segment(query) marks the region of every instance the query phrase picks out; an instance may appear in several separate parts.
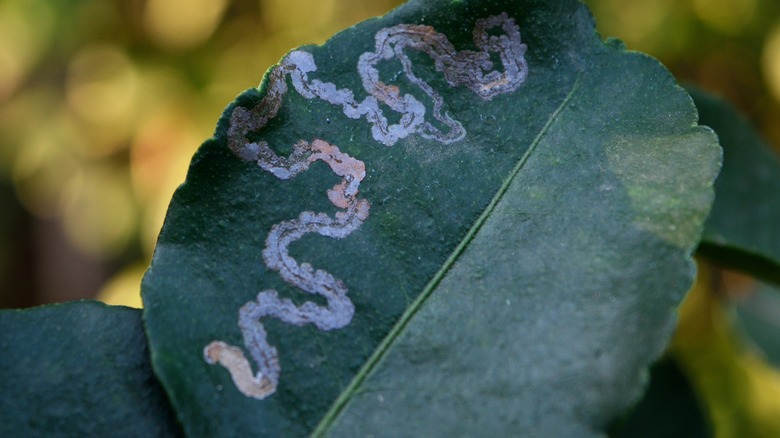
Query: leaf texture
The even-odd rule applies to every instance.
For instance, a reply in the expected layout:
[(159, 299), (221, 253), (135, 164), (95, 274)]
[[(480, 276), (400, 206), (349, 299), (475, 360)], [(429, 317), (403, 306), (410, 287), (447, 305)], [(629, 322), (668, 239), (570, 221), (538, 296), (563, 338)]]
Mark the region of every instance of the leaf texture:
[(107, 306), (98, 302), (83, 301), (23, 310), (5, 310), (0, 313), (0, 351), (3, 357), (3, 365), (0, 369), (0, 390), (5, 396), (0, 401), (0, 435), (8, 437), (20, 436), (72, 437), (77, 436), (148, 437), (171, 437), (182, 436), (180, 427), (160, 385), (153, 375), (139, 309)]
[(266, 74), (260, 88), (247, 90), (225, 111), (214, 136), (195, 155), (186, 182), (175, 194), (143, 290), (145, 316), (156, 370), (191, 436), (299, 436), (308, 434), (342, 436), (598, 435), (641, 395), (647, 366), (660, 354), (672, 330), (675, 309), (692, 282), (694, 267), (690, 258), (712, 200), (712, 182), (719, 168), (720, 149), (711, 130), (697, 126), (697, 113), (689, 97), (654, 59), (599, 40), (587, 8), (576, 2), (504, 1), (413, 1), (384, 16), (339, 33), (322, 46), (295, 49)]

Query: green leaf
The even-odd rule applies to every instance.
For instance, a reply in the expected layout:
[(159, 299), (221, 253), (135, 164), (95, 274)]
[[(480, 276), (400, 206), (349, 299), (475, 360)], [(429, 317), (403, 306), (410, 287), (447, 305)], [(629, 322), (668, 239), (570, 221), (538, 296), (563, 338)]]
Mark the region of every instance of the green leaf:
[(675, 360), (667, 357), (653, 365), (647, 390), (639, 403), (633, 409), (628, 417), (624, 419), (618, 428), (610, 433), (610, 437), (640, 438), (644, 437), (653, 438), (659, 437), (670, 438), (705, 438), (714, 436), (712, 427), (703, 408), (699, 402), (690, 383)]
[(715, 184), (716, 198), (709, 218), (706, 223), (705, 230), (699, 252), (719, 264), (744, 271), (757, 277), (780, 284), (780, 195), (780, 158), (747, 121), (732, 108), (726, 101), (699, 90), (689, 89), (700, 114), (700, 122), (711, 127), (716, 131), (724, 151), (723, 169)]
[(182, 433), (163, 391), (152, 372), (139, 310), (121, 307), (112, 307), (96, 302), (83, 301), (24, 310), (5, 310), (0, 312), (0, 349), (3, 365), (0, 369), (0, 390), (5, 396), (0, 399), (0, 436), (93, 437), (176, 437)]
[(735, 320), (739, 329), (738, 333), (743, 335), (753, 347), (758, 347), (766, 360), (776, 368), (780, 368), (780, 289), (764, 283), (756, 283), (755, 287), (750, 290), (734, 302)]
[(599, 433), (640, 396), (646, 368), (663, 350), (673, 326), (674, 310), (691, 283), (694, 270), (690, 257), (712, 200), (712, 182), (719, 167), (720, 150), (711, 131), (697, 126), (695, 106), (666, 70), (650, 57), (626, 51), (618, 41), (600, 42), (586, 7), (577, 1), (438, 1), (413, 1), (387, 15), (336, 34), (327, 44), (293, 51), (266, 75), (259, 89), (248, 90), (226, 109), (213, 138), (204, 144), (194, 158), (185, 184), (175, 193), (143, 290), (145, 318), (156, 370), (191, 436), (299, 436), (314, 432), (343, 436), (518, 435), (585, 436)]

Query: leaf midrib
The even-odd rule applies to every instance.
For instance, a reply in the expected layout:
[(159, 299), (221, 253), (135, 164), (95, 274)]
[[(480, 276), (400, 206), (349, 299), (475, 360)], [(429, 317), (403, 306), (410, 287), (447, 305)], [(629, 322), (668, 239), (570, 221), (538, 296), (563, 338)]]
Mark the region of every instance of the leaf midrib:
[(523, 169), (528, 160), (552, 125), (569, 103), (580, 86), (582, 73), (579, 72), (571, 89), (563, 101), (548, 119), (527, 150), (517, 163), (482, 213), (478, 218), (452, 253), (414, 301), (409, 306), (348, 385), (334, 402), (329, 410), (312, 433), (311, 437), (321, 437), (327, 431), (343, 410), (345, 406), (375, 367), (389, 350), (417, 312), (424, 304), (443, 279), (450, 269), (461, 256), (500, 202), (518, 173)]

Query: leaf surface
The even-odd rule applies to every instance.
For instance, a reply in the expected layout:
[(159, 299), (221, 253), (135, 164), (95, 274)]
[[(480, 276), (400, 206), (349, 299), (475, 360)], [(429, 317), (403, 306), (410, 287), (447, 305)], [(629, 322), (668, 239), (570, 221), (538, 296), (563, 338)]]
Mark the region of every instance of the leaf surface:
[(156, 370), (190, 434), (213, 436), (298, 436), (310, 433), (355, 436), (515, 435), (520, 431), (548, 436), (599, 434), (640, 395), (646, 367), (663, 349), (673, 326), (674, 310), (691, 283), (694, 270), (690, 257), (712, 200), (712, 181), (719, 167), (720, 150), (710, 130), (697, 126), (694, 104), (663, 67), (647, 56), (625, 51), (620, 42), (601, 43), (587, 9), (581, 3), (516, 1), (412, 1), (387, 15), (339, 33), (324, 45), (294, 50), (267, 74), (259, 88), (246, 91), (227, 109), (214, 135), (195, 155), (186, 182), (175, 194), (143, 289), (145, 317)]
[(152, 372), (139, 310), (121, 307), (112, 307), (96, 302), (83, 301), (24, 310), (5, 310), (0, 313), (0, 348), (3, 364), (0, 368), (0, 390), (5, 396), (0, 399), (0, 436), (10, 437), (19, 436), (72, 437), (79, 436), (144, 437), (181, 437), (181, 429), (161, 387)]
[(700, 90), (690, 89), (700, 114), (700, 122), (713, 128), (717, 134), (724, 151), (723, 169), (715, 183), (716, 199), (707, 222), (699, 252), (725, 266), (741, 270), (768, 281), (780, 284), (780, 194), (780, 158), (748, 122), (726, 101)]
[(735, 302), (734, 308), (735, 312), (735, 322), (741, 330), (742, 334), (762, 352), (765, 359), (776, 368), (780, 368), (780, 288), (763, 283), (757, 282), (754, 288)]

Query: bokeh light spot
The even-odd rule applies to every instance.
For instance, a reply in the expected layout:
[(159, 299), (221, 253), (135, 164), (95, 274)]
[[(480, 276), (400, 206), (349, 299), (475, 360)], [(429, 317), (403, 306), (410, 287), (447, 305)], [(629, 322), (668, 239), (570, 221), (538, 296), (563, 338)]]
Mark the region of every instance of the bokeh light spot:
[(173, 49), (186, 49), (202, 43), (210, 37), (220, 22), (227, 4), (227, 0), (148, 0), (144, 13), (144, 25), (154, 41), (163, 47)]
[(763, 50), (762, 61), (763, 72), (767, 83), (775, 99), (780, 100), (780, 22), (767, 37)]
[(142, 245), (150, 255), (162, 226), (169, 201), (177, 187), (184, 181), (190, 158), (207, 134), (194, 125), (192, 115), (180, 106), (173, 105), (161, 109), (152, 114), (138, 127), (138, 131), (132, 142), (130, 170), (133, 183), (138, 199), (145, 205), (145, 211), (141, 226)]
[(10, 1), (0, 2), (0, 102), (12, 93), (43, 54), (48, 44), (52, 28), (53, 14), (46, 2), (32, 0), (20, 2)]
[(68, 102), (75, 111), (86, 120), (97, 125), (108, 124), (120, 120), (126, 122), (130, 117), (138, 81), (134, 66), (121, 49), (107, 45), (89, 46), (79, 52), (69, 65), (66, 89)]
[(97, 299), (111, 305), (122, 305), (137, 308), (142, 308), (142, 301), (140, 293), (140, 284), (146, 269), (147, 263), (139, 263), (141, 264), (132, 265), (124, 269), (107, 283), (99, 293)]
[(122, 169), (112, 169), (102, 166), (98, 168), (86, 170), (74, 176), (66, 187), (63, 199), (63, 216), (65, 229), (69, 237), (86, 253), (98, 255), (115, 255), (124, 248), (136, 229), (137, 221), (137, 213), (133, 202), (128, 202), (133, 196), (127, 171)]
[(693, 0), (694, 9), (698, 17), (707, 24), (723, 32), (737, 34), (750, 24), (755, 15), (756, 7), (756, 0)]
[[(335, 9), (335, 0), (322, 0), (315, 2), (303, 0), (262, 0), (261, 5), (264, 16), (264, 21), (269, 28), (280, 34), (284, 34), (289, 38), (306, 41), (306, 43), (322, 43), (328, 35), (322, 31), (331, 26), (337, 17), (334, 17)], [(296, 13), (290, 13), (293, 9)]]
[(604, 13), (599, 15), (608, 16), (609, 20), (603, 20), (597, 24), (605, 35), (619, 35), (630, 47), (641, 46), (654, 34), (663, 23), (669, 12), (668, 0), (657, 0), (653, 1), (643, 0), (604, 0), (592, 6)]

